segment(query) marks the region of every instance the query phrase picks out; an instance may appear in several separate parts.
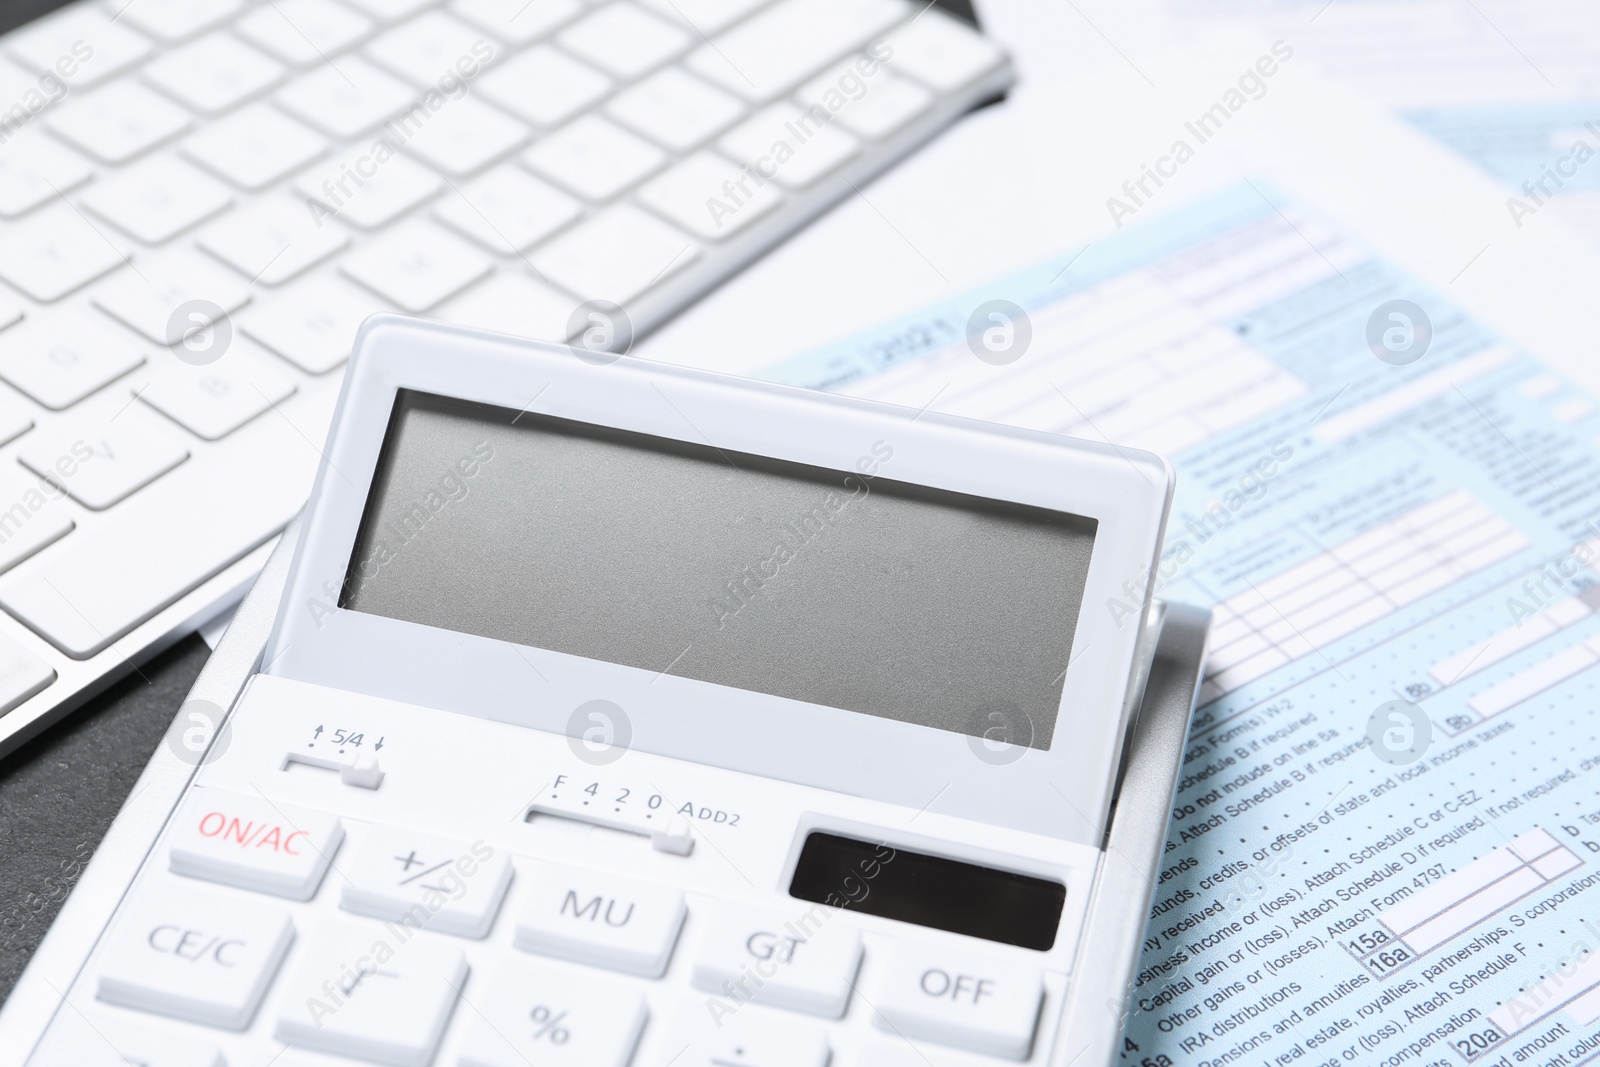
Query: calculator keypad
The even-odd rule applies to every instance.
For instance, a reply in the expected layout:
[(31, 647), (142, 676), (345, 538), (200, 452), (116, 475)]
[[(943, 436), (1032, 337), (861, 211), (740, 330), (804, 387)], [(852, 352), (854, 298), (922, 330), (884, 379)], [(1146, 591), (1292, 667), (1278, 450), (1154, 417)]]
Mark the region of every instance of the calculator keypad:
[(421, 937), (414, 928), (392, 923), (380, 928), (340, 921), (327, 923), (310, 936), (308, 952), (286, 985), (273, 1034), (286, 1044), (403, 1067), (423, 1067), (430, 1063), (469, 972), (466, 957), (453, 943)]
[(386, 826), (372, 826), (350, 862), (340, 865), (345, 880), (340, 891), (341, 908), (355, 913), (470, 938), (484, 938), (492, 924), (512, 879), (510, 855), (481, 841), (471, 844)]
[(169, 867), (175, 873), (297, 900), (309, 900), (315, 893), (344, 835), (340, 821), (334, 816), (297, 807), (271, 804), (266, 798), (216, 789), (193, 790), (177, 817)]
[(517, 923), (515, 945), (522, 950), (647, 977), (658, 977), (665, 972), (687, 911), (684, 894), (673, 888), (556, 864), (538, 865)]
[(832, 1053), (823, 1027), (780, 1017), (757, 1007), (747, 1007), (730, 1014), (692, 1013), (680, 1019), (657, 1062), (650, 1067), (827, 1067)]
[(229, 898), (201, 889), (175, 885), (145, 895), (121, 917), (100, 970), (98, 997), (107, 1002), (231, 1030), (241, 1030), (250, 1023), (295, 934), (289, 913), (276, 906)]
[(547, 1067), (628, 1067), (647, 1017), (646, 1001), (639, 991), (615, 980), (556, 972), (538, 960), (512, 957), (505, 960), (490, 979), (482, 999), (474, 997), (475, 1016), (468, 1024), (459, 1067), (525, 1067), (535, 1063)]
[[(359, 1067), (363, 1064), (477, 1067), (969, 1067), (1049, 1061), (1077, 933), (1069, 915), (1050, 952), (1000, 945), (786, 895), (796, 840), (823, 818), (837, 825), (879, 825), (1001, 855), (1013, 842), (928, 812), (899, 813), (769, 780), (718, 778), (715, 771), (634, 752), (624, 766), (586, 769), (562, 737), (452, 717), (463, 743), (454, 752), (436, 747), (436, 713), (391, 702), (376, 710), (338, 700), (300, 710), (305, 686), (260, 679), (284, 695), (235, 712), (233, 742), (222, 759), (203, 767), (110, 921), (30, 1067), (267, 1067)], [(358, 788), (332, 769), (291, 760), (336, 727), (382, 748), (386, 774), (378, 789)], [(877, 880), (895, 851), (875, 849), (870, 864), (838, 870), (839, 897), (853, 902), (890, 887)], [(66, 1042), (68, 1016), (105, 1035), (129, 1028), (107, 1060), (102, 1045)], [(653, 826), (681, 820), (695, 849), (673, 852), (651, 847)], [(1087, 864), (1068, 844), (1022, 842), (1035, 863)]]
[(892, 951), (874, 998), (879, 1027), (894, 1033), (1015, 1060), (1027, 1058), (1033, 1041), (1043, 992), (1041, 972), (1034, 968), (1008, 966), (986, 957), (902, 944)]
[(717, 995), (731, 1003), (759, 1003), (830, 1018), (843, 1016), (862, 955), (861, 935), (845, 921), (839, 921), (838, 912), (818, 905), (785, 911), (726, 904), (718, 910), (702, 938), (694, 964), (693, 983), (698, 988)]

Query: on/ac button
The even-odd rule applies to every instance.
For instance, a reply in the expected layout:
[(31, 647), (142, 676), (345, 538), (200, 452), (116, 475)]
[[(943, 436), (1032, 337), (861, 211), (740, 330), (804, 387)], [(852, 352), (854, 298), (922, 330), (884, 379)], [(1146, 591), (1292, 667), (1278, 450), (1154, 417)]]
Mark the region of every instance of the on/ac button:
[(1036, 968), (998, 961), (984, 956), (902, 944), (891, 952), (877, 989), (875, 1024), (882, 1029), (967, 1050), (1023, 1061), (1031, 1051), (1043, 994), (1042, 973)]

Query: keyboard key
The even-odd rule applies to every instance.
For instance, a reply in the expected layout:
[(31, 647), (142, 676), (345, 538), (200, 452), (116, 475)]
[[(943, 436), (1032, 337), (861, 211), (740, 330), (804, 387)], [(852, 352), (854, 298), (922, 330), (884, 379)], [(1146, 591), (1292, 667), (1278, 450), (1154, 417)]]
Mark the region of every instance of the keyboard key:
[(434, 315), (446, 322), (509, 335), (560, 343), (568, 340), (570, 320), (579, 303), (573, 298), (561, 293), (523, 273), (514, 271), (498, 274), (441, 307)]
[(409, 17), (432, 4), (435, 0), (351, 0), (353, 5), (379, 21), (387, 23), (397, 22)]
[(266, 797), (217, 789), (191, 790), (173, 824), (169, 863), (172, 873), (298, 900), (309, 900), (315, 893), (345, 833), (338, 818), (332, 814), (270, 801)]
[(74, 89), (85, 89), (127, 70), (144, 59), (153, 50), (150, 42), (134, 31), (114, 22), (110, 13), (92, 5), (73, 5), (56, 15), (26, 26), (8, 35), (4, 46), (10, 55), (35, 73), (52, 72)]
[(664, 21), (625, 0), (615, 0), (564, 30), (556, 38), (563, 47), (620, 79), (634, 79), (687, 50), (692, 41), (690, 34), (680, 27)]
[(715, 34), (769, 1), (765, 0), (640, 0), (643, 4), (662, 17), (680, 23), (698, 35), (710, 35)]
[(763, 182), (753, 168), (738, 165), (710, 151), (702, 151), (682, 162), (641, 189), (638, 198), (650, 207), (700, 236), (715, 240), (731, 236), (777, 207), (783, 198), (772, 180)]
[(518, 949), (652, 978), (664, 973), (687, 911), (682, 892), (672, 887), (643, 882), (594, 871), (541, 863), (535, 872), (516, 925), (515, 944)]
[[(47, 545), (59, 541), (74, 530), (74, 522), (61, 503), (64, 498), (60, 490), (36, 475), (30, 475), (19, 467), (6, 466), (0, 473), (0, 571), (8, 571)], [(0, 677), (13, 678), (0, 684), (0, 706), (10, 699), (19, 703), (32, 693), (18, 695), (19, 679), (34, 674), (22, 646), (15, 649), (0, 647), (0, 658), (11, 667), (0, 667)]]
[[(896, 77), (881, 68), (876, 59), (859, 56), (838, 65), (806, 84), (795, 94), (806, 108), (821, 107), (836, 117), (841, 125), (858, 135), (873, 140), (882, 139), (899, 130), (928, 109), (934, 98), (929, 91), (909, 80)], [(875, 73), (863, 75), (858, 64), (866, 64)]]
[(612, 83), (608, 77), (544, 44), (518, 55), (487, 73), (478, 84), (479, 91), (488, 99), (535, 125), (548, 129), (564, 122), (596, 101), (610, 90)]
[(248, 191), (256, 191), (274, 183), (322, 155), (327, 149), (328, 141), (265, 103), (246, 108), (205, 128), (181, 142), (180, 149), (185, 156), (217, 175)]
[(508, 255), (525, 250), (578, 217), (583, 208), (579, 202), (514, 166), (500, 167), (461, 187), (441, 201), (434, 211), (435, 216), (496, 254)]
[[(0, 605), (71, 658), (84, 659), (103, 649), (279, 532), (301, 508), (309, 490), (318, 456), (299, 431), (275, 414), (240, 431), (250, 436), (249, 445), (193, 459), (118, 506), (90, 530), (79, 532), (24, 573), (0, 585)], [(205, 522), (176, 522), (173, 517), (194, 514), (196, 500), (206, 503)]]
[(697, 258), (701, 249), (680, 232), (628, 204), (619, 204), (583, 221), (547, 243), (534, 256), (533, 265), (540, 274), (583, 299), (605, 299), (621, 305)]
[(63, 313), (31, 319), (17, 329), (0, 334), (0, 378), (51, 410), (63, 410), (143, 364), (146, 357), (142, 346), (135, 338), (92, 315), (76, 309), (62, 309)]
[(1043, 993), (1041, 972), (1035, 968), (953, 950), (901, 943), (888, 954), (873, 1003), (876, 1026), (896, 1034), (1014, 1060), (1026, 1060), (1031, 1049)]
[(384, 33), (368, 44), (364, 51), (369, 59), (420, 89), (439, 89), (441, 78), (452, 77), (458, 83), (462, 77), (472, 77), (497, 55), (499, 48), (481, 31), (439, 11), (431, 11)]
[(329, 921), (308, 939), (307, 954), (284, 989), (273, 1034), (277, 1041), (322, 1052), (397, 1065), (429, 1065), (469, 970), (465, 955), (453, 945), (418, 937), (408, 930)]
[(229, 214), (201, 231), (198, 238), (200, 247), (256, 282), (270, 286), (280, 285), (344, 248), (350, 239), (346, 230), (330, 219), (313, 219), (303, 203), (287, 196), (256, 201), (244, 210)]
[[(11, 711), (25, 701), (43, 691), (55, 681), (56, 673), (49, 665), (9, 637), (0, 634), (0, 714)], [(0, 544), (0, 558), (8, 558), (16, 554), (14, 535)], [(13, 504), (5, 519), (0, 519), (0, 525), (11, 525), (8, 519), (18, 505)], [(71, 520), (66, 520), (66, 532), (72, 529)], [(8, 493), (1, 500), (14, 498)], [(17, 560), (2, 565), (7, 568)], [(28, 552), (38, 551), (36, 546)], [(29, 529), (29, 537), (35, 532)]]
[(103, 87), (86, 96), (70, 101), (50, 116), (48, 125), (52, 132), (105, 163), (122, 163), (177, 135), (189, 127), (191, 120), (188, 112), (135, 82), (128, 80)]
[(627, 1067), (648, 1015), (644, 997), (634, 988), (528, 960), (511, 958), (502, 961), (481, 998), (474, 997), (476, 1016), (466, 1030), (459, 1061), (460, 1067), (601, 1067)]
[(234, 25), (238, 33), (282, 62), (302, 67), (325, 61), (367, 36), (374, 25), (369, 19), (332, 0), (275, 0), (272, 4), (261, 5)]
[(412, 221), (378, 237), (344, 259), (340, 267), (345, 274), (407, 311), (422, 312), (440, 303), (491, 271), (491, 263), (469, 245), (433, 224), (422, 221)]
[(23, 465), (63, 490), (82, 505), (94, 511), (109, 508), (186, 460), (190, 453), (176, 441), (126, 422), (103, 425), (58, 423), (26, 442), (17, 455)]
[(135, 1027), (120, 1020), (96, 1016), (92, 1021), (76, 1009), (58, 1013), (35, 1061), (29, 1061), (35, 1067), (190, 1067), (226, 1067), (226, 1062), (217, 1046), (164, 1032)]
[(161, 155), (131, 165), (90, 188), (82, 197), (82, 204), (95, 214), (142, 241), (152, 244), (162, 243), (225, 208), (231, 203), (232, 196), (225, 187), (189, 165), (169, 156)]
[(737, 99), (674, 66), (662, 71), (620, 93), (606, 107), (607, 115), (672, 151), (685, 152), (699, 145), (743, 115), (746, 107)]
[(275, 84), (284, 75), (284, 68), (274, 60), (226, 33), (218, 32), (166, 53), (146, 66), (142, 73), (144, 79), (194, 110), (210, 115), (220, 114)]
[(325, 225), (331, 218), (366, 229), (382, 227), (440, 192), (445, 186), (436, 174), (405, 156), (396, 155), (384, 142), (356, 150), (305, 171), (295, 182), (296, 190), (319, 205), (317, 220)]
[(51, 141), (38, 130), (26, 129), (0, 146), (0, 217), (16, 217), (80, 185), (92, 176), (92, 168), (73, 153)]
[[(249, 294), (245, 284), (198, 254), (181, 247), (139, 263), (140, 274), (125, 272), (98, 287), (91, 298), (96, 306), (156, 344), (176, 345), (197, 327), (205, 327), (216, 314), (208, 304), (229, 315), (248, 302)], [(204, 305), (186, 307), (198, 301)]]
[(478, 939), (488, 934), (513, 876), (509, 853), (480, 841), (469, 844), (388, 826), (372, 825), (354, 856), (342, 869), (345, 879), (339, 896), (342, 909), (420, 929)]
[(908, 15), (910, 8), (899, 0), (782, 0), (693, 52), (687, 61), (691, 69), (735, 94), (753, 101), (767, 101), (787, 92), (819, 68), (889, 29)]
[(295, 393), (296, 386), (286, 376), (241, 353), (228, 353), (226, 359), (205, 366), (192, 366), (178, 361), (166, 361), (160, 374), (138, 394), (141, 400), (204, 440), (218, 441)]
[(939, 92), (952, 92), (974, 82), (1002, 65), (1005, 56), (991, 40), (936, 12), (930, 18), (916, 18), (889, 35), (887, 43), (892, 52), (888, 63), (896, 72), (912, 77)]
[(214, 28), (229, 20), (245, 7), (241, 0), (135, 0), (118, 6), (119, 12), (133, 27), (158, 40), (170, 44), (178, 43), (206, 30)]
[(419, 129), (405, 144), (406, 150), (443, 172), (460, 177), (475, 173), (521, 145), (529, 136), (527, 128), (500, 111), (471, 97), (466, 97), (451, 103)]
[(779, 911), (721, 903), (702, 937), (693, 972), (693, 983), (698, 989), (739, 1001), (749, 1001), (830, 1018), (841, 1018), (848, 1003), (863, 950), (859, 932), (838, 919), (838, 912), (818, 905)]
[(175, 883), (143, 884), (133, 904), (117, 920), (104, 954), (97, 985), (98, 998), (109, 1003), (232, 1030), (247, 1028), (295, 934), (289, 914), (281, 908), (204, 891)]
[(761, 1008), (745, 1008), (736, 1004), (724, 1005), (714, 999), (708, 1009), (699, 1005), (678, 1019), (667, 1040), (661, 1046), (661, 1057), (649, 1067), (828, 1067), (832, 1053), (824, 1029), (768, 1013)]
[(0, 444), (8, 443), (30, 430), (34, 425), (32, 415), (26, 404), (8, 394), (0, 393)]
[(240, 318), (239, 323), (245, 333), (275, 353), (308, 373), (323, 374), (347, 361), (359, 325), (370, 315), (385, 308), (376, 298), (336, 278), (311, 278), (277, 297), (260, 303)]
[(413, 89), (354, 55), (339, 59), (337, 66), (323, 65), (291, 82), (278, 93), (277, 99), (289, 112), (331, 137), (348, 141), (370, 131), (409, 108), (414, 101)]
[(718, 144), (725, 153), (790, 189), (805, 189), (830, 174), (859, 151), (860, 142), (850, 135), (834, 127), (827, 113), (807, 112), (787, 102), (782, 102), (764, 110), (731, 131)]
[(52, 302), (126, 262), (125, 254), (110, 237), (64, 201), (47, 209), (8, 229), (0, 246), (0, 277), (35, 300)]
[(668, 157), (661, 150), (597, 115), (590, 115), (576, 121), (535, 144), (521, 157), (524, 164), (588, 200), (598, 202), (608, 200), (662, 166)]
[(586, 9), (576, 0), (455, 0), (449, 7), (454, 14), (484, 30), (498, 39), (519, 47), (544, 37)]

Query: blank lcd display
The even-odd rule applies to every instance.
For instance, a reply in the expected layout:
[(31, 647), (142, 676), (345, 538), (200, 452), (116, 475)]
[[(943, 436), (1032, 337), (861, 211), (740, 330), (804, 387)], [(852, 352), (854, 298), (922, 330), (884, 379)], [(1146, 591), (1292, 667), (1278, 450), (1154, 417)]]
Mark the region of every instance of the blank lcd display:
[(804, 900), (1041, 951), (1053, 947), (1067, 892), (1061, 883), (814, 831), (803, 846), (789, 890), (791, 895)]
[(1097, 526), (1088, 518), (895, 481), (895, 442), (888, 436), (865, 445), (849, 470), (831, 470), (509, 409), (404, 391), (396, 403), (341, 594), (341, 607), (594, 659), (1040, 749), (1050, 749)]

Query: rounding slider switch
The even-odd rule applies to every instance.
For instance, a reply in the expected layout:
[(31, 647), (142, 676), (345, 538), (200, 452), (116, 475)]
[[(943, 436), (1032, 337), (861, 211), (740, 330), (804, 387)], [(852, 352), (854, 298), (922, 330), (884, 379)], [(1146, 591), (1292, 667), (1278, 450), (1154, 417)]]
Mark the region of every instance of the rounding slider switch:
[(287, 771), (293, 763), (328, 770), (337, 771), (343, 784), (366, 789), (377, 789), (385, 776), (375, 754), (363, 753), (341, 759), (291, 751), (285, 755), (281, 769)]

